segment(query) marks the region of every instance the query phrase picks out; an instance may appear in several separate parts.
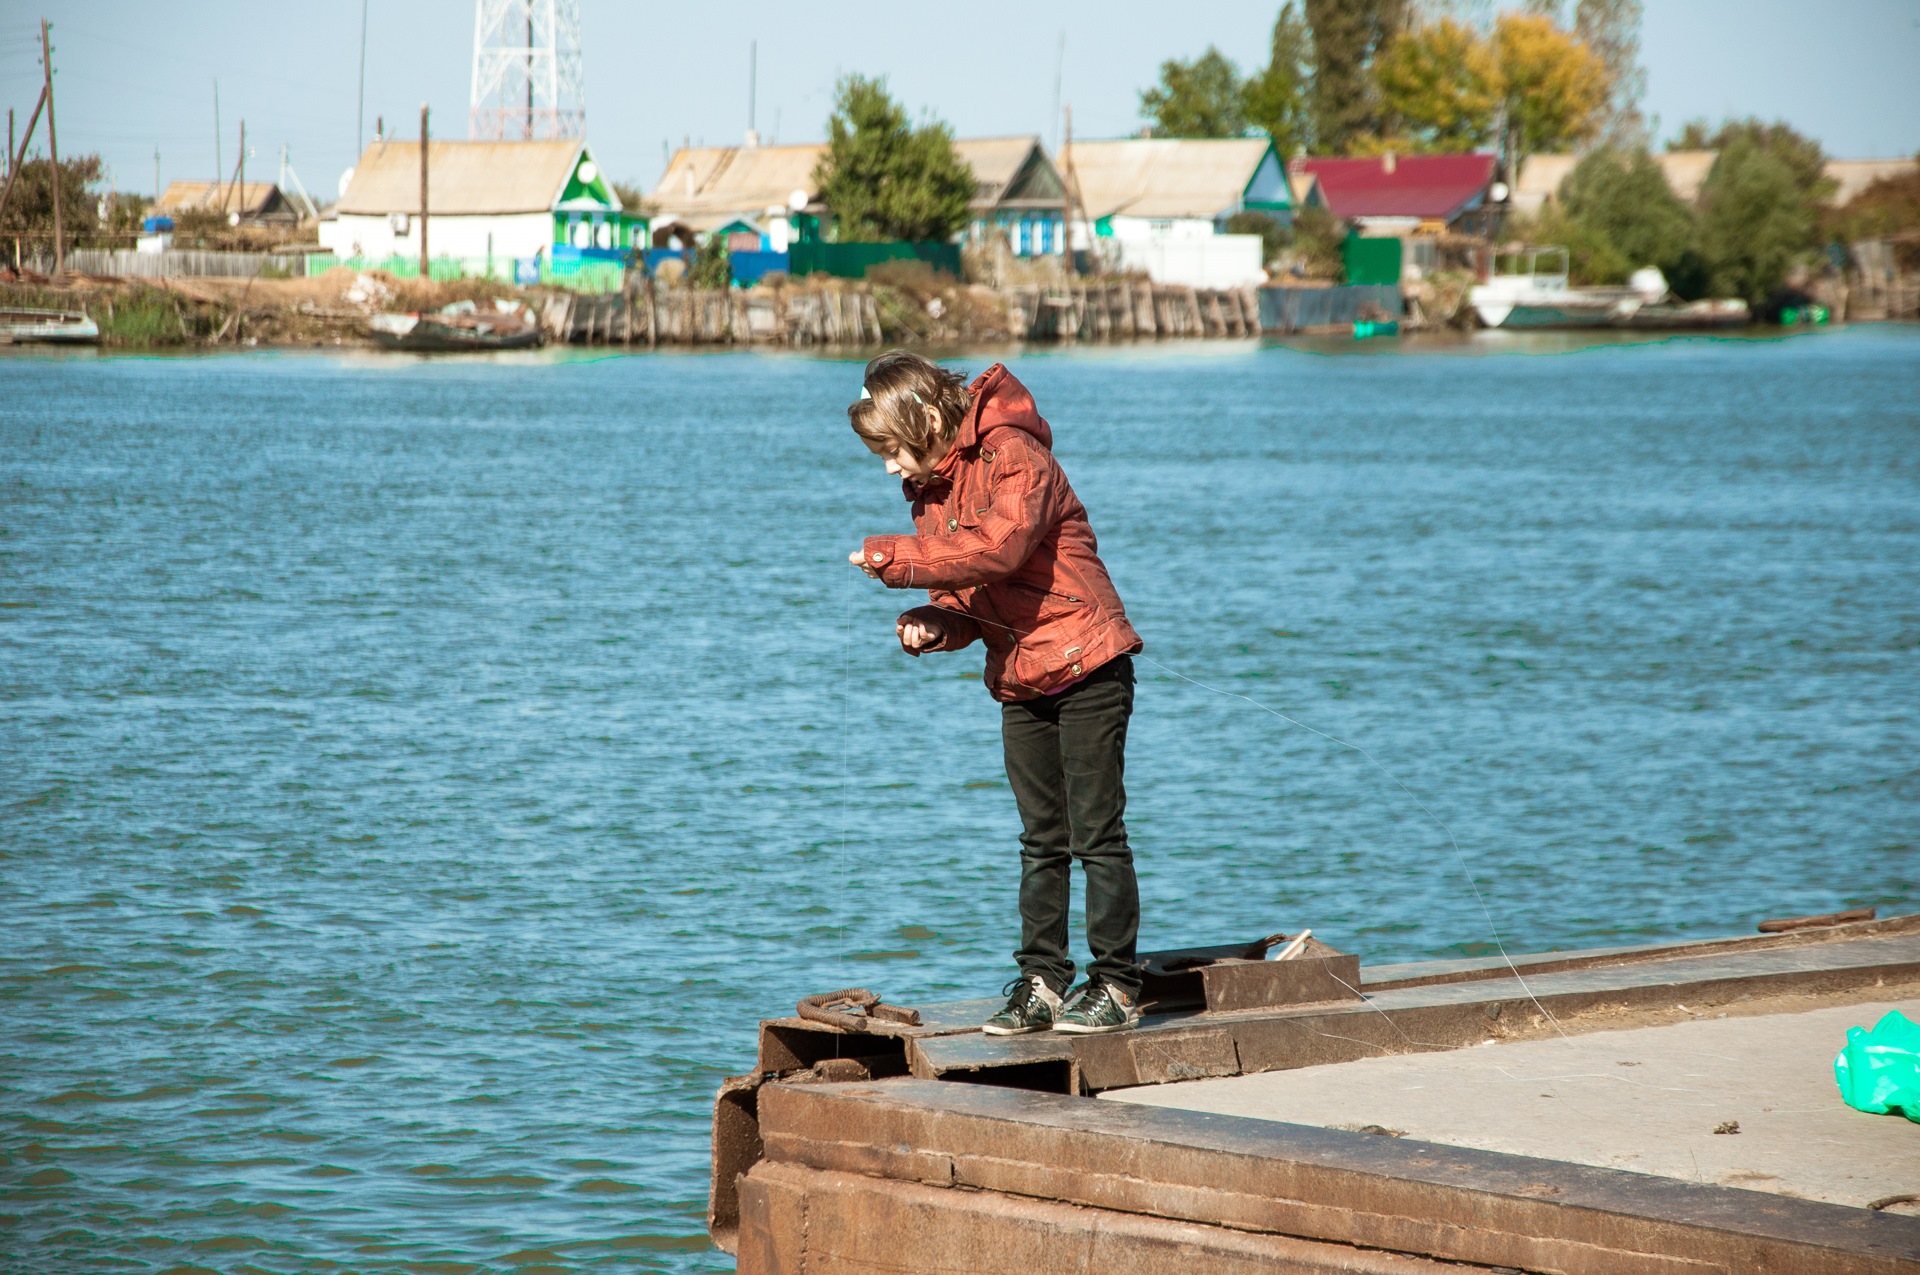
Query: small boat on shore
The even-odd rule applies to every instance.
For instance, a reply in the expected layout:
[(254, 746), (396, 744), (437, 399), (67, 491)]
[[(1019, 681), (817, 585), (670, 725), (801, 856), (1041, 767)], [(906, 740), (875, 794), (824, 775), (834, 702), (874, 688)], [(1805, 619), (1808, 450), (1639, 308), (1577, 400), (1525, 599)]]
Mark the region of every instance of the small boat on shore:
[(1746, 303), (1738, 300), (1707, 300), (1683, 303), (1672, 297), (1663, 273), (1652, 266), (1635, 271), (1627, 286), (1599, 287), (1571, 287), (1568, 281), (1568, 253), (1564, 247), (1547, 247), (1500, 254), (1488, 282), (1471, 288), (1469, 299), (1481, 324), (1492, 329), (1620, 328), (1658, 330), (1733, 328), (1752, 322)]
[(0, 344), (27, 343), (98, 344), (100, 333), (96, 322), (82, 312), (24, 308), (0, 308)]
[(537, 347), (541, 339), (540, 328), (523, 303), (496, 300), (489, 311), (470, 301), (458, 302), (433, 312), (378, 314), (369, 319), (369, 330), (374, 340), (384, 348), (415, 352), (491, 351)]

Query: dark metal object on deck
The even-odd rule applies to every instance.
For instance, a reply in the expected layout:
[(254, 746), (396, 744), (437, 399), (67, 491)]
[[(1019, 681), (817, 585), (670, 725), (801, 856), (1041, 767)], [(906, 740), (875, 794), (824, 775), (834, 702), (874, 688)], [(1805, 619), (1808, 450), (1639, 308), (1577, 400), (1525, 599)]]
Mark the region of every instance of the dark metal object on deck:
[(1876, 919), (1877, 911), (1873, 906), (1828, 914), (1764, 920), (1757, 925), (1760, 933), (1781, 933), (1832, 926)]
[(865, 1033), (871, 1020), (879, 1020), (913, 1026), (921, 1025), (920, 1015), (916, 1010), (882, 1003), (878, 995), (864, 988), (851, 988), (805, 997), (797, 1003), (797, 1013), (800, 1018), (846, 1032)]
[[(1143, 976), (1142, 999), (1154, 1012), (1196, 1008), (1212, 1012), (1266, 1009), (1360, 999), (1358, 957), (1338, 951), (1303, 932), (1297, 936), (1279, 933), (1248, 943), (1188, 948), (1140, 954)], [(1267, 959), (1270, 950), (1291, 948), (1287, 960)], [(1300, 938), (1306, 941), (1294, 948), (1288, 940)]]

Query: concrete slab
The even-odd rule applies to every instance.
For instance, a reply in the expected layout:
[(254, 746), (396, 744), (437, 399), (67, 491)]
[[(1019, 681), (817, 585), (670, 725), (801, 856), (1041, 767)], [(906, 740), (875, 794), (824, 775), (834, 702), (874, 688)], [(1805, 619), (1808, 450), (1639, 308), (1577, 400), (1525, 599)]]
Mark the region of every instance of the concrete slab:
[(1707, 1017), (1682, 1023), (1422, 1053), (1105, 1092), (1103, 1100), (1343, 1129), (1386, 1129), (1413, 1139), (1750, 1189), (1857, 1207), (1887, 1196), (1920, 1192), (1920, 1123), (1852, 1111), (1840, 1101), (1830, 1067), (1850, 1025), (1871, 1025), (1892, 1008), (1920, 1021), (1920, 998), (1753, 1017)]

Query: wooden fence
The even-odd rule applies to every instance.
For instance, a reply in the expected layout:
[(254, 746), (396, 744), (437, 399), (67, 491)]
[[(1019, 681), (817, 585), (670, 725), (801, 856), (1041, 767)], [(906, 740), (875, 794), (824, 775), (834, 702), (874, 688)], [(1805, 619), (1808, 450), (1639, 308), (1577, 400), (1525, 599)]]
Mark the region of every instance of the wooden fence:
[(639, 345), (652, 348), (660, 344), (874, 345), (885, 340), (874, 298), (870, 291), (847, 289), (705, 290), (656, 288), (651, 279), (639, 279), (621, 293), (556, 295), (548, 298), (541, 313), (542, 326), (549, 340), (564, 343)]
[[(872, 292), (864, 288), (709, 290), (658, 288), (642, 278), (620, 293), (555, 295), (545, 302), (541, 321), (549, 340), (560, 343), (640, 345), (679, 344), (875, 345), (888, 339)], [(1213, 290), (1121, 280), (1105, 284), (1011, 287), (999, 290), (1013, 338), (1028, 341), (1076, 341), (1257, 336), (1260, 330), (1260, 310), (1255, 288)]]
[[(72, 272), (98, 276), (157, 278), (200, 277), (250, 278), (263, 275), (297, 277), (305, 272), (305, 262), (300, 254), (243, 253), (174, 249), (149, 253), (120, 249), (74, 249), (65, 255), (65, 267)], [(26, 269), (51, 275), (54, 264), (51, 254), (26, 257), (22, 263)]]
[(1255, 337), (1260, 331), (1259, 306), (1255, 288), (1217, 290), (1125, 280), (1081, 285), (1009, 287), (999, 290), (1017, 337), (1024, 340), (1100, 340), (1175, 337)]

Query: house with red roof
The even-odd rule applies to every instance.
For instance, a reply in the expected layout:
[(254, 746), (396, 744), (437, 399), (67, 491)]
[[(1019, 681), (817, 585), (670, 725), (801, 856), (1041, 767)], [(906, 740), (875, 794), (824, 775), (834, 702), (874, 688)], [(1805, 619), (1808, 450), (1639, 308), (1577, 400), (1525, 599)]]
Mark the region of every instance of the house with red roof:
[(1373, 157), (1299, 158), (1290, 162), (1289, 171), (1297, 177), (1311, 177), (1317, 183), (1321, 199), (1333, 214), (1369, 235), (1436, 234), (1451, 231), (1482, 233), (1476, 213), (1482, 209), (1494, 176), (1496, 157), (1491, 154), (1465, 154), (1413, 155), (1387, 154)]

